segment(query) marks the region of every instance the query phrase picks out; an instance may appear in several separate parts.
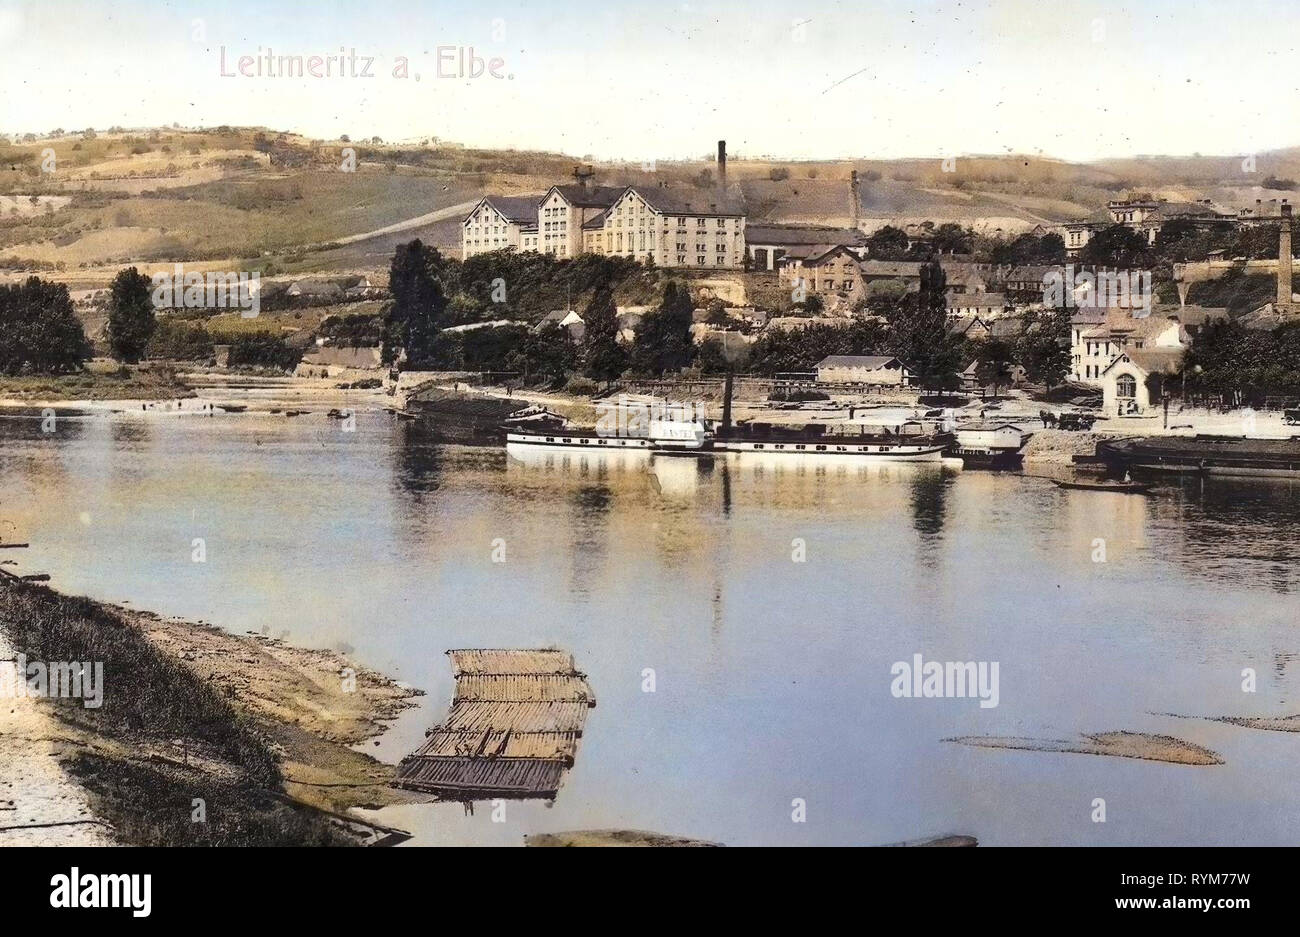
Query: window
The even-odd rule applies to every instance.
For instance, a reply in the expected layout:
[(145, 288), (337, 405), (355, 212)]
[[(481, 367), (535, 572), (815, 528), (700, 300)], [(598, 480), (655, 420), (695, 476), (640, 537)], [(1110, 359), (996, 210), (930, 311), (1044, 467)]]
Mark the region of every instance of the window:
[(1136, 382), (1134, 377), (1130, 375), (1121, 375), (1117, 381), (1117, 397), (1124, 399), (1134, 399), (1136, 396)]

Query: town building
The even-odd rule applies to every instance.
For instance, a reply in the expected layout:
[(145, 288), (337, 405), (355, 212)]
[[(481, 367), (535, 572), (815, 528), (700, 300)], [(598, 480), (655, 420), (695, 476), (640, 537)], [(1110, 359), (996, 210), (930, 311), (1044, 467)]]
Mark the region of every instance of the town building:
[(815, 366), (816, 380), (820, 383), (843, 384), (864, 384), (886, 386), (905, 386), (911, 382), (912, 371), (896, 357), (875, 355), (832, 355), (823, 359)]
[(487, 196), (482, 198), (462, 222), (462, 259), (477, 254), (511, 248), (518, 250), (537, 250), (539, 200), (534, 196), (517, 197)]
[(623, 187), (610, 187), (573, 184), (552, 186), (537, 205), (538, 251), (563, 258), (574, 257), (584, 251), (584, 226), (594, 218), (606, 212), (624, 192)]
[(861, 258), (867, 257), (866, 236), (861, 230), (818, 226), (770, 225), (748, 225), (746, 229), (747, 249), (752, 269), (775, 271), (782, 258), (789, 254), (805, 258), (816, 252), (821, 252), (840, 245), (853, 249), (854, 253)]
[(738, 269), (744, 266), (746, 217), (742, 207), (719, 192), (670, 188), (662, 184), (657, 186), (627, 186), (609, 207), (583, 224), (584, 251), (589, 253), (626, 256), (665, 267), (691, 267)]
[(1182, 349), (1166, 348), (1136, 349), (1131, 347), (1115, 357), (1104, 370), (1099, 381), (1103, 395), (1103, 411), (1107, 416), (1136, 417), (1150, 415), (1165, 399), (1165, 381), (1181, 371)]
[(1164, 224), (1174, 220), (1187, 221), (1199, 226), (1212, 227), (1236, 224), (1239, 213), (1218, 206), (1208, 199), (1185, 203), (1162, 200), (1113, 200), (1108, 203), (1106, 209), (1083, 219), (1066, 223), (1062, 226), (1067, 254), (1076, 256), (1097, 232), (1116, 225), (1122, 225), (1141, 234), (1152, 246)]

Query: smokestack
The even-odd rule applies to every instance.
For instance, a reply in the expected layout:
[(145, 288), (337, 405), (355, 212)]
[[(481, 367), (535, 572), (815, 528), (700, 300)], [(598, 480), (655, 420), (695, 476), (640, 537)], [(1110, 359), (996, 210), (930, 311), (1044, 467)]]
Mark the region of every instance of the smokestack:
[(1279, 230), (1279, 259), (1277, 285), (1277, 305), (1289, 307), (1292, 300), (1292, 206), (1284, 200), (1280, 207), (1281, 215)]
[(852, 226), (855, 230), (859, 229), (860, 219), (860, 186), (858, 173), (856, 169), (851, 171), (850, 187), (851, 201), (851, 218)]
[(717, 144), (717, 165), (719, 184), (725, 190), (727, 182), (726, 177), (726, 144), (725, 140), (719, 140)]

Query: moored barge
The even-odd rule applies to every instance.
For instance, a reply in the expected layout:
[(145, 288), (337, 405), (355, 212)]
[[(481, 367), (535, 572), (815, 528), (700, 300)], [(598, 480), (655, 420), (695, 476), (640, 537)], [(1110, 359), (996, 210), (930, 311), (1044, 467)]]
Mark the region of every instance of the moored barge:
[(1199, 435), (1191, 437), (1168, 436), (1105, 441), (1097, 444), (1096, 453), (1112, 471), (1146, 475), (1173, 474), (1237, 477), (1263, 477), (1300, 478), (1300, 438), (1268, 439), (1228, 436)]

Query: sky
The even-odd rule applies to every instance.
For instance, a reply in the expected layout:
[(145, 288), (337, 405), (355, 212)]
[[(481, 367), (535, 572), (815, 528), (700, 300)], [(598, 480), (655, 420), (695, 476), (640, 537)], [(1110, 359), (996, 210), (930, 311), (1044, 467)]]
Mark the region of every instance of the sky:
[[(1209, 0), (916, 2), (667, 2), (616, 0), (438, 2), (434, 0), (161, 2), (141, 0), (0, 0), (0, 132), (8, 134), (91, 127), (259, 125), (332, 140), (341, 134), (399, 142), (435, 137), (472, 146), (541, 149), (600, 159), (659, 160), (705, 156), (725, 137), (732, 156), (794, 159), (935, 157), (1012, 152), (1080, 160), (1148, 154), (1249, 154), (1300, 144), (1290, 116), (1300, 111), (1300, 3), (1295, 0)], [(240, 57), (337, 55), (355, 49), (357, 75), (322, 77), (260, 74)], [(495, 75), (457, 76), (453, 54), (501, 60)]]

